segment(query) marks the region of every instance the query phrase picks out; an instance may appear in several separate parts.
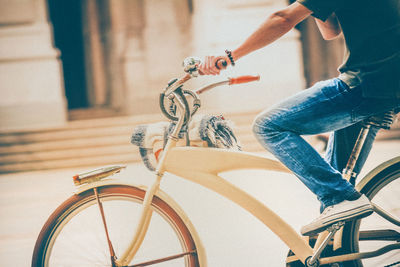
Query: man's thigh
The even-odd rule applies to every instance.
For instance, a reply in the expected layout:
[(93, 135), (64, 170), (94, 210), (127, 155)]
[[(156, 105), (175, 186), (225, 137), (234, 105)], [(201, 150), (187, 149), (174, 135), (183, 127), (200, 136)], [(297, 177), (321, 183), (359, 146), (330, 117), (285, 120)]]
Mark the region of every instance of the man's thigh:
[(319, 82), (310, 88), (292, 96), (259, 115), (256, 120), (257, 124), (261, 125), (265, 122), (272, 123), (281, 129), (294, 132), (301, 135), (316, 134), (338, 130), (349, 126), (361, 121), (370, 116), (390, 109), (399, 106), (399, 100), (363, 98), (361, 86), (351, 89), (343, 82), (338, 77), (330, 80)]
[(302, 91), (288, 98), (270, 109), (265, 111), (258, 116), (256, 120), (257, 124), (261, 125), (264, 123), (272, 123), (281, 129), (291, 131), (300, 134), (316, 134), (336, 130), (350, 125), (354, 123), (352, 119), (352, 104), (357, 98), (355, 94), (350, 92), (345, 84), (338, 79), (329, 80), (317, 83), (309, 89)]

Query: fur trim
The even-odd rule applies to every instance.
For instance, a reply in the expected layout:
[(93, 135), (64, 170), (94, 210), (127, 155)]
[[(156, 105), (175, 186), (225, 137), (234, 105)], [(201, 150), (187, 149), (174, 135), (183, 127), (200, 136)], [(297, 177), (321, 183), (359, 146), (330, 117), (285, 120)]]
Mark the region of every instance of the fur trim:
[[(229, 121), (225, 120), (223, 116), (205, 115), (195, 115), (187, 127), (190, 141), (206, 141), (209, 147), (223, 148), (228, 149), (240, 150), (240, 146), (233, 132), (233, 124)], [(131, 138), (131, 143), (139, 147), (140, 154), (145, 165), (149, 170), (153, 171), (155, 170), (156, 160), (154, 154), (154, 148), (155, 144), (159, 149), (161, 144), (165, 145), (169, 134), (173, 131), (176, 123), (161, 122), (152, 124), (136, 126)], [(180, 139), (184, 137), (186, 130), (182, 130), (179, 135)]]

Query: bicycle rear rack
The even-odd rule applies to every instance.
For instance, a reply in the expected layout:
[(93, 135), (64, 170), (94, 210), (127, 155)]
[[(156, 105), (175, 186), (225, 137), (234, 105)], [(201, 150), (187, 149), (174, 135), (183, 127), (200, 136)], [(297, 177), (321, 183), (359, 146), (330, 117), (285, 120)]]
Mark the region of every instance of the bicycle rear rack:
[(87, 172), (73, 176), (73, 181), (76, 186), (79, 186), (84, 184), (91, 183), (98, 181), (114, 174), (118, 173), (123, 169), (127, 167), (125, 166), (111, 166), (109, 167), (105, 167), (94, 170), (93, 171)]

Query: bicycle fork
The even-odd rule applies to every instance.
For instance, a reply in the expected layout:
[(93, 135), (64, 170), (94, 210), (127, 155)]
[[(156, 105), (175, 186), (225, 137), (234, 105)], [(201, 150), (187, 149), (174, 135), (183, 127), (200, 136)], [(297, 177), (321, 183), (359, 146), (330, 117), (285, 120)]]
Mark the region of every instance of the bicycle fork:
[[(141, 216), (134, 235), (133, 239), (128, 247), (121, 257), (115, 261), (118, 266), (127, 266), (135, 256), (144, 240), (146, 234), (150, 224), (152, 213), (151, 204), (154, 196), (159, 189), (162, 177), (163, 177), (165, 169), (164, 163), (167, 156), (171, 148), (175, 147), (177, 142), (179, 139), (179, 134), (183, 126), (185, 119), (185, 107), (182, 101), (179, 97), (175, 97), (175, 95), (171, 93), (171, 97), (174, 97), (176, 102), (175, 102), (181, 114), (172, 133), (171, 133), (165, 146), (157, 167), (156, 174), (156, 180), (146, 193), (143, 203)], [(172, 259), (178, 257), (184, 256), (188, 253), (183, 253), (185, 254), (173, 256), (165, 259), (159, 259), (162, 261)], [(138, 266), (145, 266), (150, 264), (142, 264)], [(154, 262), (158, 262), (157, 260)]]
[[(152, 211), (151, 204), (154, 196), (157, 192), (160, 186), (161, 179), (163, 175), (157, 174), (156, 180), (150, 188), (146, 193), (143, 203), (142, 208), (141, 215), (138, 223), (136, 229), (133, 239), (126, 250), (119, 259), (117, 259), (112, 243), (109, 236), (108, 231), (107, 225), (102, 203), (101, 203), (97, 188), (93, 189), (96, 197), (105, 230), (106, 239), (108, 244), (112, 267), (124, 266), (128, 267), (128, 265), (132, 260), (138, 251), (146, 235), (147, 231), (149, 227), (152, 216)], [(187, 252), (176, 255), (171, 256), (164, 258), (153, 260), (151, 261), (130, 266), (131, 267), (146, 266), (183, 257), (194, 252)]]
[(134, 257), (139, 249), (144, 239), (148, 229), (152, 215), (151, 204), (154, 196), (159, 188), (162, 176), (161, 174), (157, 173), (156, 181), (154, 183), (146, 193), (143, 203), (141, 216), (135, 232), (134, 237), (130, 244), (126, 250), (121, 257), (121, 258), (116, 260), (117, 266), (127, 266)]
[[(130, 244), (126, 250), (122, 255), (121, 258), (116, 260), (117, 266), (127, 266), (132, 260), (138, 251), (141, 245), (144, 240), (146, 234), (149, 227), (152, 215), (152, 210), (151, 205), (154, 195), (156, 194), (160, 187), (161, 180), (164, 174), (164, 160), (166, 157), (170, 148), (174, 147), (177, 144), (173, 138), (170, 138), (167, 143), (165, 147), (158, 166), (156, 173), (156, 179), (152, 186), (146, 191), (145, 197), (143, 202), (141, 215), (138, 223), (136, 229), (133, 239)], [(145, 266), (149, 264), (139, 265), (137, 266)]]

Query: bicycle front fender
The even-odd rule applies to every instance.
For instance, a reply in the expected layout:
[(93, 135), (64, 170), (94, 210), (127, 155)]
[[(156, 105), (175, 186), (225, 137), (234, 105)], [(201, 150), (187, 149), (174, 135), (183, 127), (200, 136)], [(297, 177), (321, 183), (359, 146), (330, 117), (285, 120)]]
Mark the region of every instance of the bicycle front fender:
[[(207, 267), (207, 260), (206, 256), (205, 249), (197, 232), (194, 226), (182, 208), (166, 193), (159, 188), (155, 195), (170, 206), (179, 216), (184, 222), (191, 234), (195, 243), (200, 267)], [(85, 184), (79, 187), (75, 192), (76, 195), (82, 194), (87, 191), (102, 187), (116, 185), (121, 185), (135, 187), (147, 191), (147, 186), (139, 185), (116, 179), (105, 179), (103, 180), (97, 181), (89, 184)]]

